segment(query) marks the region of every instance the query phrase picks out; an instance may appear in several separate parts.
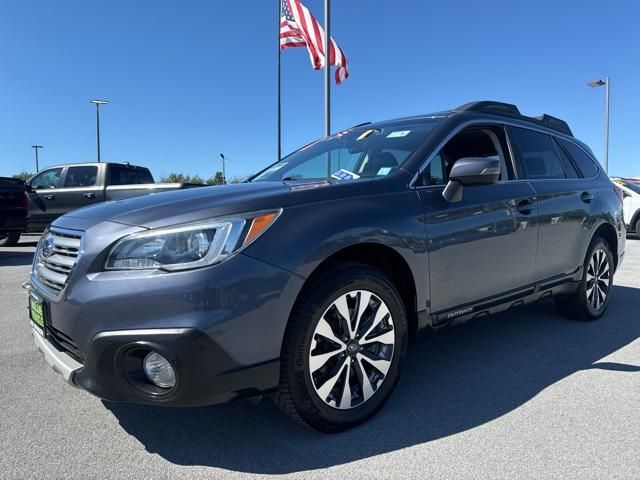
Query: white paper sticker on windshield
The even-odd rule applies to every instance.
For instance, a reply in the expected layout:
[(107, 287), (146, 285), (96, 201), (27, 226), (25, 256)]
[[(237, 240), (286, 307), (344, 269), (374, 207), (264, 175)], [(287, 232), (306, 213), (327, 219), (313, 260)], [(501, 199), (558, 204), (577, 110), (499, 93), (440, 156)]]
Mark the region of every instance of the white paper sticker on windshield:
[(388, 175), (388, 174), (391, 170), (392, 167), (382, 167), (378, 170), (377, 175), (378, 176), (383, 176)]
[(387, 137), (388, 138), (394, 138), (407, 136), (410, 132), (411, 134), (411, 130), (405, 130), (401, 131), (394, 131), (388, 134)]
[(340, 170), (332, 174), (332, 178), (340, 180), (349, 180), (358, 179), (361, 177), (360, 176), (356, 174), (345, 169), (340, 169)]

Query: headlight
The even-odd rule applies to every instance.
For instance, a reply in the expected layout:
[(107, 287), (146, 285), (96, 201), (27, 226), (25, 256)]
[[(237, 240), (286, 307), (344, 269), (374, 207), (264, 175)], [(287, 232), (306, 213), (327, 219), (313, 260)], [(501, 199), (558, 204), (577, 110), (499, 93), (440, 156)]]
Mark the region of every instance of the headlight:
[(171, 271), (191, 269), (219, 263), (245, 247), (265, 231), (278, 217), (282, 210), (276, 210), (245, 215), (231, 218), (217, 219), (167, 228), (156, 229), (133, 234), (122, 239), (111, 249), (105, 264), (106, 270), (125, 270), (158, 269)]

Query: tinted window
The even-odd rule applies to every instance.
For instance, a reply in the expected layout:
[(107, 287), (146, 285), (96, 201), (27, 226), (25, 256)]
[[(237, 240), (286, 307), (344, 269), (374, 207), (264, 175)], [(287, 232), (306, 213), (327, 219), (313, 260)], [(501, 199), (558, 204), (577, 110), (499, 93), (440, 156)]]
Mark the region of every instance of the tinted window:
[(558, 153), (561, 159), (564, 170), (567, 178), (580, 178), (580, 175), (576, 169), (573, 163), (569, 158), (563, 148), (556, 144)]
[(155, 183), (148, 169), (144, 168), (130, 167), (123, 165), (110, 165), (110, 176), (109, 185), (119, 185), (140, 184)]
[(62, 168), (55, 168), (43, 172), (32, 179), (31, 186), (33, 189), (54, 188), (58, 188), (62, 171)]
[(598, 172), (598, 167), (594, 160), (589, 157), (582, 149), (573, 143), (565, 140), (559, 139), (561, 144), (569, 154), (574, 161), (585, 178), (593, 178)]
[(64, 187), (88, 187), (96, 185), (97, 167), (95, 166), (78, 166), (76, 167), (69, 167), (65, 178)]
[(530, 179), (552, 179), (565, 178), (563, 167), (555, 146), (550, 136), (532, 130), (515, 127), (511, 129), (511, 135), (512, 143), (516, 151), (519, 164), (521, 168), (524, 177)]

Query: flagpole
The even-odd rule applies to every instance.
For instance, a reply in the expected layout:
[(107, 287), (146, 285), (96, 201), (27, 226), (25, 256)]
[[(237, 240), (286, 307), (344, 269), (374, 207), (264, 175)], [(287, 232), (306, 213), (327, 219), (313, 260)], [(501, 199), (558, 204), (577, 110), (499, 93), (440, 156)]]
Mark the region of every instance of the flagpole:
[(325, 63), (324, 79), (325, 103), (325, 116), (324, 135), (329, 136), (331, 131), (330, 126), (330, 68), (330, 15), (330, 0), (324, 0), (324, 8), (325, 34), (324, 41)]
[(278, 44), (277, 65), (277, 138), (277, 161), (281, 160), (281, 96), (281, 55), (280, 36), (281, 12), (282, 5), (281, 0), (278, 0), (277, 31)]

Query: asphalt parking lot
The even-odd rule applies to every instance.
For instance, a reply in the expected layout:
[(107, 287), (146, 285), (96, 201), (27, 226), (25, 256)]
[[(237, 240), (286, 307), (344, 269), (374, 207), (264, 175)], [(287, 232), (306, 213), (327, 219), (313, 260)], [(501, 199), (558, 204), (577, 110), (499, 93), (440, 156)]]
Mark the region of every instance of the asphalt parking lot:
[(168, 409), (106, 403), (64, 383), (33, 349), (26, 309), (27, 294), (19, 285), (27, 280), (36, 237), (27, 237), (19, 247), (0, 249), (0, 478), (253, 478), (269, 475), (303, 478), (640, 478), (640, 240), (628, 240), (626, 260), (616, 277), (614, 295), (606, 317), (594, 323), (578, 323), (557, 317), (549, 300), (443, 332), (410, 348), (403, 377), (392, 398), (376, 418), (361, 427), (331, 437), (294, 425), (266, 399), (256, 405), (245, 400), (210, 408)]

